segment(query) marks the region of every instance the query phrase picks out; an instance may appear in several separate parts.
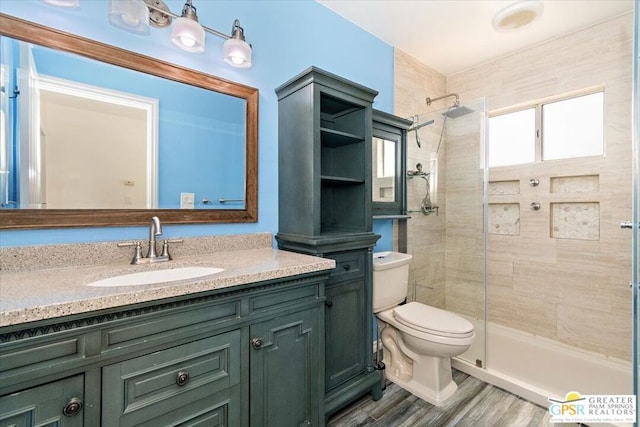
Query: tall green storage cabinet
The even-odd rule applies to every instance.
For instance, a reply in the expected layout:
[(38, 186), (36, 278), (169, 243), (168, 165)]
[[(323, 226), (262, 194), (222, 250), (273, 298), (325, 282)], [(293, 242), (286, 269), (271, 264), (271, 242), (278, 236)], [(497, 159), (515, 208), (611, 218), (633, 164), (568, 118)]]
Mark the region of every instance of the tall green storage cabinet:
[(381, 375), (373, 367), (372, 334), (372, 249), (379, 237), (372, 232), (371, 173), (372, 103), (378, 92), (315, 67), (311, 67), (276, 89), (279, 106), (279, 231), (276, 236), (279, 248), (335, 259), (336, 265), (326, 285), (325, 324), (325, 412), (327, 416), (366, 393), (371, 393), (375, 401), (381, 397)]

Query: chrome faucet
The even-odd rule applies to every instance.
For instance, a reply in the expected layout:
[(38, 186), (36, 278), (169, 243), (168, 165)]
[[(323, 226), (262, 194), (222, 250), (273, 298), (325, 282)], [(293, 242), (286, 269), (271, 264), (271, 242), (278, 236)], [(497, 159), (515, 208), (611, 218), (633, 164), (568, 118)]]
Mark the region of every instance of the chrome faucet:
[(156, 236), (162, 235), (162, 228), (160, 220), (156, 215), (151, 218), (149, 233), (149, 240), (148, 244), (149, 244), (148, 250), (146, 258), (150, 259), (154, 259), (158, 257), (156, 250)]
[(162, 253), (158, 256), (156, 246), (156, 236), (162, 235), (162, 225), (160, 219), (155, 215), (151, 220), (149, 227), (149, 236), (148, 249), (146, 257), (142, 257), (142, 246), (141, 242), (126, 242), (118, 243), (119, 247), (135, 246), (135, 252), (131, 264), (141, 264), (161, 262), (165, 262), (172, 259), (169, 253), (169, 243), (182, 243), (183, 239), (165, 239), (163, 242)]

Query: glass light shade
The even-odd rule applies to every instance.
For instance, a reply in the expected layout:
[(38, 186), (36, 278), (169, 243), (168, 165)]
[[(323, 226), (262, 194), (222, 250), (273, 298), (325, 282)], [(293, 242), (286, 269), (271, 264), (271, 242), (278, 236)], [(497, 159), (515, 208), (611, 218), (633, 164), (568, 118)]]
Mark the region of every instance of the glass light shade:
[(44, 0), (44, 2), (58, 7), (75, 8), (79, 7), (80, 3), (79, 0)]
[(246, 41), (236, 38), (232, 38), (225, 41), (223, 48), (224, 61), (232, 66), (240, 68), (250, 68), (252, 65), (252, 50), (250, 45)]
[(109, 21), (112, 25), (133, 33), (140, 34), (149, 34), (150, 30), (149, 21), (149, 10), (143, 0), (110, 0)]
[(200, 53), (205, 51), (205, 32), (202, 26), (195, 20), (185, 17), (181, 17), (174, 20), (172, 26), (172, 33), (171, 38), (173, 43), (180, 48), (186, 51), (194, 53)]

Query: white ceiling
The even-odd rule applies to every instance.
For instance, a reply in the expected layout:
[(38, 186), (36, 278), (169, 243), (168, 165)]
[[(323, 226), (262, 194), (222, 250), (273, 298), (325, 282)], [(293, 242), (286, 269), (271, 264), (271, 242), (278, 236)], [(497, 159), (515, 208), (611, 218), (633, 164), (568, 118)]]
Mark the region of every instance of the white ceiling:
[(398, 48), (428, 66), (446, 75), (454, 74), (493, 59), (504, 56), (522, 49), (578, 30), (633, 10), (633, 0), (542, 0), (544, 8), (542, 15), (530, 24), (516, 31), (500, 32), (493, 29), (492, 20), (495, 14), (507, 6), (519, 2), (512, 0), (316, 0), (320, 3), (391, 45)]

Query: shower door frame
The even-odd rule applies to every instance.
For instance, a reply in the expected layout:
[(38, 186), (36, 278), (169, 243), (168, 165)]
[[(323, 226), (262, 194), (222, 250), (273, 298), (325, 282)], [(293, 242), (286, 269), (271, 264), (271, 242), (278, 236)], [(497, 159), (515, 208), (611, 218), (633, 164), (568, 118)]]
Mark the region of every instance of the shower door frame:
[[(636, 400), (640, 392), (638, 378), (640, 370), (640, 342), (639, 338), (640, 330), (640, 213), (640, 0), (634, 0), (634, 7), (633, 65), (632, 100), (632, 147), (633, 159), (632, 217), (631, 221), (632, 227), (632, 277), (631, 282), (633, 302), (633, 340), (632, 344), (633, 350), (632, 360), (633, 366), (633, 387)], [(638, 402), (636, 401), (636, 426), (640, 425), (640, 417), (638, 413)]]

